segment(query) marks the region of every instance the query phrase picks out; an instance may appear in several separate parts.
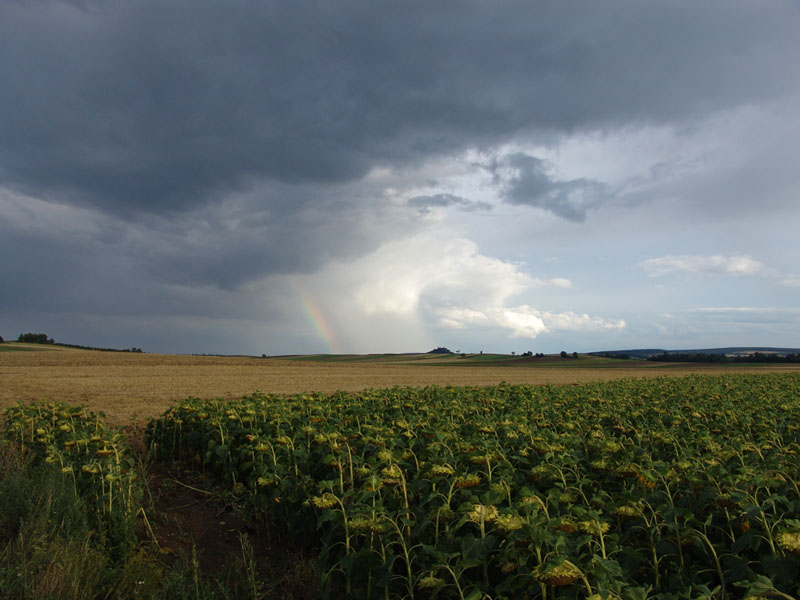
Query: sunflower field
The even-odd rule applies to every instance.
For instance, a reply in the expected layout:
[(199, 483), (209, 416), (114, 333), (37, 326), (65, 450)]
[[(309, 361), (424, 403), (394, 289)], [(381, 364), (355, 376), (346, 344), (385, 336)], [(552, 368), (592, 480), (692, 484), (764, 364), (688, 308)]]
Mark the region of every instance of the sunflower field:
[(19, 404), (5, 409), (0, 424), (0, 598), (47, 599), (143, 598), (144, 579), (152, 580), (154, 590), (163, 572), (158, 567), (152, 568), (142, 560), (146, 552), (140, 545), (136, 516), (141, 509), (142, 490), (135, 459), (121, 430), (109, 427), (101, 414), (58, 402), (25, 405)]
[[(19, 454), (33, 464), (49, 464), (60, 471), (65, 487), (72, 489), (76, 498), (81, 498), (89, 504), (88, 514), (92, 515), (96, 527), (111, 538), (121, 536), (121, 522), (129, 519), (140, 507), (141, 486), (137, 480), (135, 461), (120, 430), (109, 427), (101, 414), (58, 402), (40, 404), (19, 404), (4, 410), (0, 448), (14, 447)], [(133, 538), (132, 533), (126, 530), (123, 535)]]
[(798, 598), (800, 585), (800, 377), (796, 373), (626, 380), (569, 386), (529, 386), (397, 388), (350, 393), (277, 396), (256, 394), (238, 402), (185, 400), (148, 425), (150, 447), (162, 460), (179, 460), (213, 477), (234, 496), (251, 522), (318, 546), (327, 595), (357, 598), (525, 599), (542, 598)]

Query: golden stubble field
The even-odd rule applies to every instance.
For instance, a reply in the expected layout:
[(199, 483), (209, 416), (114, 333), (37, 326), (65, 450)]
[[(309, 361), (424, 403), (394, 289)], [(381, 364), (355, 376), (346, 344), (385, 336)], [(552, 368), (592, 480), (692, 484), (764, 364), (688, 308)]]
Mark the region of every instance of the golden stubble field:
[[(0, 408), (22, 402), (57, 400), (84, 405), (95, 411), (103, 411), (110, 422), (122, 425), (159, 415), (174, 402), (188, 397), (238, 399), (253, 392), (284, 393), (355, 391), (371, 388), (438, 385), (483, 386), (501, 383), (552, 384), (574, 383), (630, 377), (677, 376), (693, 373), (719, 373), (737, 370), (731, 367), (687, 366), (657, 364), (641, 366), (605, 368), (592, 367), (504, 366), (439, 366), (374, 362), (365, 364), (308, 362), (254, 358), (118, 353), (56, 348), (35, 351), (0, 352)], [(800, 370), (798, 366), (746, 366), (738, 370), (750, 372), (773, 372), (777, 370)]]

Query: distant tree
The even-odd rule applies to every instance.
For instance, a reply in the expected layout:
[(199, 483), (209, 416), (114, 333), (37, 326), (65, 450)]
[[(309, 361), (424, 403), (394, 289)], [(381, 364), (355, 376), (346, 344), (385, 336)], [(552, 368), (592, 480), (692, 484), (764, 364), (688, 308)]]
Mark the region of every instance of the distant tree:
[(43, 333), (26, 333), (24, 334), (20, 334), (17, 341), (27, 343), (50, 344), (54, 344), (54, 340)]
[(560, 353), (560, 357), (563, 358), (567, 358), (568, 356), (567, 352), (562, 350)]
[(0, 336), (0, 343), (4, 343), (4, 338), (3, 340), (2, 336)]
[(578, 358), (578, 354), (577, 352), (573, 352), (572, 355), (573, 358)]
[(447, 348), (445, 347), (438, 347), (428, 352), (428, 354), (452, 354), (454, 353)]

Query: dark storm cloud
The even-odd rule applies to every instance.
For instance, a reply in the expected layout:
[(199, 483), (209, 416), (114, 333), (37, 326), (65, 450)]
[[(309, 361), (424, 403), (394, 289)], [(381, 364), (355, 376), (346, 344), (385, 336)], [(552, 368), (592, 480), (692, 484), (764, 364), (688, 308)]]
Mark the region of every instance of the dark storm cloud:
[[(198, 286), (209, 281), (224, 289), (232, 289), (267, 274), (309, 273), (331, 260), (351, 258), (374, 249), (388, 233), (389, 219), (395, 227), (404, 228), (403, 215), (380, 216), (383, 210), (379, 207), (369, 213), (357, 203), (341, 197), (341, 193), (331, 188), (324, 199), (311, 195), (305, 186), (290, 187), (276, 185), (259, 189), (257, 194), (204, 208), (177, 218), (151, 220), (148, 230), (149, 247), (141, 260), (150, 276), (159, 281)], [(288, 202), (294, 206), (291, 210), (283, 206)]]
[(228, 316), (241, 313), (241, 300), (229, 293), (231, 288), (262, 272), (263, 260), (244, 261), (256, 252), (268, 253), (271, 249), (269, 239), (244, 250), (225, 235), (212, 240), (201, 226), (174, 223), (161, 226), (151, 223), (146, 227), (130, 225), (112, 217), (94, 215), (86, 225), (86, 211), (60, 211), (55, 215), (48, 215), (48, 206), (35, 206), (44, 222), (22, 221), (19, 215), (0, 214), (0, 255), (10, 258), (3, 261), (0, 303), (6, 316), (13, 314), (59, 315), (68, 320), (78, 315), (119, 315), (128, 317), (191, 316)]
[[(266, 275), (308, 273), (333, 260), (346, 260), (370, 251), (395, 230), (407, 230), (413, 223), (413, 213), (379, 206), (367, 212), (352, 186), (328, 188), (323, 209), (318, 190), (310, 186), (274, 184), (213, 204), (167, 217), (147, 214), (136, 221), (101, 212), (0, 193), (0, 254), (13, 258), (0, 264), (0, 307), (71, 311), (90, 310), (103, 312), (103, 307), (112, 306), (117, 311), (138, 313), (149, 301), (156, 303), (145, 310), (174, 311), (185, 293), (179, 289), (212, 287), (229, 292)], [(188, 303), (181, 309), (191, 313), (195, 309)]]
[(268, 180), (291, 184), (356, 181), (375, 166), (404, 166), (468, 148), (488, 148), (520, 135), (556, 136), (583, 128), (613, 127), (625, 122), (682, 119), (780, 94), (795, 84), (799, 61), (774, 62), (775, 55), (797, 56), (798, 8), (793, 2), (631, 2), (382, 2), (85, 2), (5, 2), (0, 9), (0, 184), (41, 197), (83, 203), (116, 213), (175, 214)]
[(489, 203), (480, 201), (472, 201), (453, 194), (436, 194), (434, 195), (426, 195), (413, 197), (408, 200), (407, 204), (415, 208), (422, 213), (428, 213), (433, 208), (443, 208), (452, 206), (457, 207), (460, 211), (470, 212), (478, 210), (490, 210), (491, 206)]
[[(101, 315), (226, 318), (259, 314), (238, 291), (273, 274), (311, 273), (332, 261), (353, 259), (419, 227), (418, 213), (437, 207), (482, 211), (483, 203), (435, 191), (399, 206), (383, 201), (385, 186), (365, 176), (375, 169), (390, 169), (393, 185), (428, 161), (476, 149), (493, 155), (518, 141), (547, 145), (573, 133), (648, 123), (691, 123), (717, 110), (756, 103), (797, 91), (799, 13), (795, 3), (669, 2), (612, 1), (603, 3), (442, 1), (234, 2), (125, 0), (65, 2), (0, 0), (0, 256), (0, 317), (17, 314)], [(498, 166), (511, 173), (499, 187), (506, 202), (536, 206), (577, 222), (602, 203), (608, 191), (589, 179), (555, 180), (540, 159), (522, 153), (498, 158)]]
[(520, 204), (533, 206), (550, 211), (559, 216), (572, 221), (581, 222), (585, 220), (587, 211), (598, 208), (608, 196), (608, 192), (604, 184), (584, 178), (561, 181), (553, 180), (549, 174), (546, 161), (523, 153), (515, 153), (503, 159), (500, 164), (506, 167), (510, 167), (514, 174), (501, 184), (503, 199), (512, 204)]

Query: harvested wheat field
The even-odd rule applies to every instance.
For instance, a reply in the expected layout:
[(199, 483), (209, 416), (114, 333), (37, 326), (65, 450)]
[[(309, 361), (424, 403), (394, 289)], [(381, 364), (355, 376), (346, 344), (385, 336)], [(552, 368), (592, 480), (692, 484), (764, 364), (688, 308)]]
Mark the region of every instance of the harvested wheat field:
[[(751, 366), (735, 367), (611, 361), (607, 363), (583, 363), (566, 367), (547, 363), (515, 366), (437, 365), (435, 360), (409, 361), (401, 356), (390, 362), (385, 358), (376, 361), (322, 362), (253, 358), (125, 353), (29, 346), (27, 351), (0, 351), (0, 408), (19, 402), (61, 400), (105, 412), (109, 421), (119, 424), (139, 422), (160, 414), (174, 402), (188, 397), (237, 399), (257, 391), (267, 393), (333, 392), (337, 390), (354, 391), (371, 388), (438, 385), (483, 386), (502, 382), (540, 384), (574, 383), (630, 377), (677, 376), (693, 373), (715, 373), (739, 370), (750, 372), (773, 372), (777, 370), (800, 370), (798, 366)], [(23, 350), (24, 344), (13, 344)]]

